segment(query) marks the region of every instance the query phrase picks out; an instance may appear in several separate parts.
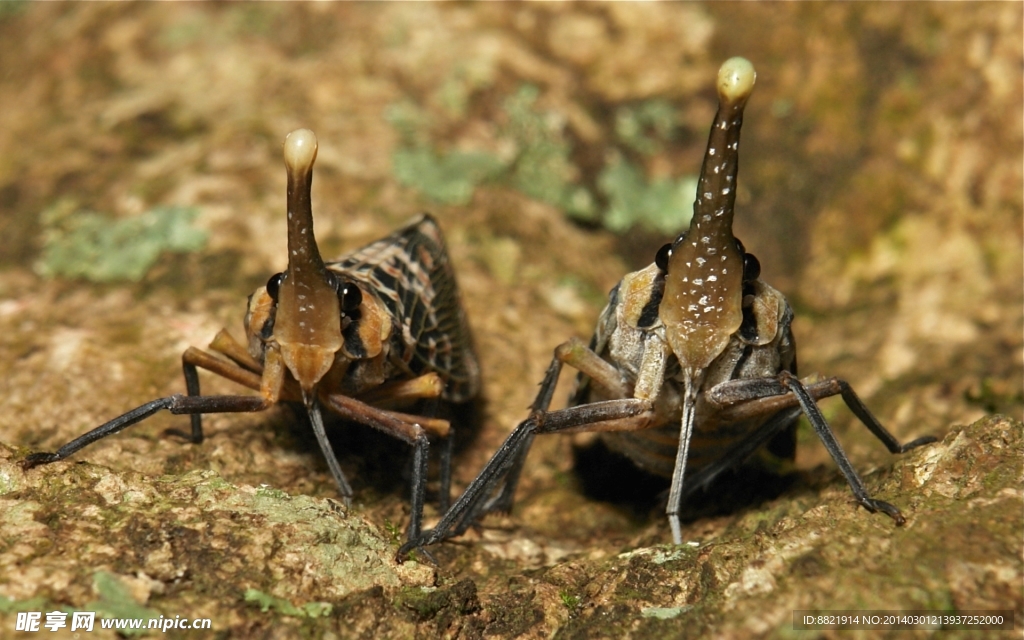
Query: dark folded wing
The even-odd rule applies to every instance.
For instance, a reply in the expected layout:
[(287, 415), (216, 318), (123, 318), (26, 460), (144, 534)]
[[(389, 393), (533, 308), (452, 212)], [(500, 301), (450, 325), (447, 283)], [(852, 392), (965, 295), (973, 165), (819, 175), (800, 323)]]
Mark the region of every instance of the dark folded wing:
[(468, 400), (478, 393), (480, 385), (479, 365), (473, 348), (471, 335), (441, 230), (432, 216), (424, 215), (392, 234), (355, 251), (328, 265), (331, 269), (354, 278), (372, 287), (391, 312), (396, 323), (398, 353), (394, 353), (416, 376), (435, 371), (447, 382), (443, 398), (456, 402)]

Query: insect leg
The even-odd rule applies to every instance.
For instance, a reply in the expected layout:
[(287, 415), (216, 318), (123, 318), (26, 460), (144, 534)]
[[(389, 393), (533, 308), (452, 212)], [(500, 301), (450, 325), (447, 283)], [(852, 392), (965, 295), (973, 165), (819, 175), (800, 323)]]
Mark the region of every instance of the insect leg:
[[(379, 409), (352, 398), (340, 395), (324, 395), (323, 399), (327, 406), (344, 418), (378, 429), (413, 446), (413, 471), (411, 493), (411, 516), (406, 539), (411, 540), (421, 537), (422, 515), (425, 496), (429, 444), (427, 424), (432, 426), (433, 432), (446, 437), (449, 431), (447, 421), (420, 417)], [(440, 431), (442, 424), (446, 429)]]
[[(633, 393), (625, 384), (622, 373), (611, 364), (602, 358), (583, 342), (577, 338), (573, 338), (558, 346), (555, 351), (555, 358), (559, 361), (575, 368), (605, 390), (609, 397), (628, 397)], [(546, 400), (550, 405), (550, 397)], [(551, 392), (555, 391), (552, 384)]]
[[(460, 497), (445, 514), (435, 528), (416, 540), (410, 539), (399, 551), (396, 557), (400, 562), (414, 549), (436, 543), (461, 534), (480, 517), (489, 511), (510, 509), (521, 471), (535, 434), (578, 431), (637, 430), (650, 425), (649, 415), (652, 408), (649, 400), (630, 398), (591, 403), (552, 412), (548, 412), (563, 363), (573, 366), (611, 392), (627, 396), (620, 374), (608, 363), (576, 338), (558, 346), (531, 408), (531, 416), (517, 426)], [(498, 495), (488, 501), (497, 484), (505, 480)]]
[[(261, 379), (258, 373), (250, 371), (235, 363), (226, 361), (194, 347), (189, 347), (182, 355), (183, 374), (185, 379), (187, 395), (191, 397), (199, 397), (201, 392), (197, 369), (202, 368), (211, 372), (255, 390), (260, 390)], [(191, 434), (186, 434), (176, 429), (169, 429), (168, 433), (181, 436), (196, 444), (201, 443), (203, 439), (201, 413), (192, 413), (191, 418)]]
[(785, 371), (780, 374), (780, 381), (792, 391), (816, 432), (849, 484), (853, 493), (862, 506), (872, 512), (880, 511), (893, 518), (897, 525), (905, 524), (905, 518), (897, 507), (886, 502), (871, 498), (866, 488), (839, 444), (813, 399), (804, 386), (795, 376)]
[(880, 440), (884, 443), (891, 453), (903, 453), (922, 445), (938, 441), (935, 436), (923, 436), (905, 444), (901, 444), (875, 417), (860, 399), (847, 382), (840, 379), (834, 379), (841, 389), (840, 393), (844, 401), (850, 409), (867, 428)]
[(376, 406), (386, 405), (391, 406), (423, 399), (441, 397), (444, 391), (445, 383), (437, 373), (432, 372), (410, 379), (384, 383), (359, 394), (359, 399), (364, 402)]
[(443, 427), (434, 427), (437, 404), (445, 389), (445, 382), (437, 373), (431, 372), (411, 379), (389, 382), (372, 388), (358, 395), (359, 401), (379, 407), (388, 407), (404, 404), (418, 400), (428, 400), (427, 407), (423, 412), (423, 416), (407, 416), (406, 421), (421, 422), (429, 420), (430, 425), (420, 424), (429, 431), (445, 438), (440, 453), (440, 480), (439, 509), (443, 513), (450, 505), (451, 464), (453, 455), (454, 437), (450, 423), (445, 422)]
[[(736, 422), (777, 411), (785, 408), (798, 406), (799, 401), (780, 373), (780, 377), (734, 380), (719, 384), (708, 392), (709, 399), (725, 408), (717, 416), (722, 421)], [(815, 400), (840, 395), (851, 410), (870, 431), (894, 454), (903, 453), (922, 445), (936, 441), (935, 436), (923, 436), (903, 445), (875, 418), (846, 381), (833, 377), (808, 384), (800, 382), (809, 396)]]
[(417, 539), (411, 539), (399, 549), (396, 559), (400, 562), (414, 549), (430, 545), (461, 534), (483, 514), (490, 503), (484, 502), (493, 490), (495, 484), (507, 475), (520, 458), (523, 450), (537, 433), (563, 433), (595, 427), (600, 431), (600, 422), (614, 427), (605, 430), (638, 430), (650, 424), (651, 403), (646, 400), (630, 398), (598, 402), (532, 416), (518, 425), (507, 438), (462, 495), (445, 514), (436, 527)]
[(227, 330), (221, 329), (215, 336), (209, 345), (209, 348), (228, 357), (234, 362), (244, 368), (254, 373), (261, 374), (263, 370), (263, 366), (253, 358), (245, 347), (235, 340)]
[[(530, 431), (524, 438), (515, 456), (506, 466), (507, 470), (503, 473), (504, 483), (500, 492), (480, 508), (471, 511), (469, 521), (474, 521), (483, 514), (495, 511), (505, 513), (510, 512), (521, 473), (533, 441), (534, 432)], [(547, 412), (553, 397), (554, 392), (563, 363), (558, 356), (560, 345), (542, 381), (537, 395), (530, 408), (530, 417), (535, 417)]]
[(353, 494), (351, 486), (341, 468), (333, 449), (326, 435), (319, 404), (315, 396), (310, 396), (304, 399), (315, 436), (334, 479), (342, 496), (345, 505), (350, 507)]
[[(619, 372), (609, 363), (603, 359), (578, 338), (573, 338), (555, 348), (552, 361), (540, 385), (540, 389), (531, 407), (531, 414), (540, 425), (549, 419), (540, 417), (548, 412), (563, 364), (568, 364), (590, 378), (593, 384), (600, 386), (611, 396), (628, 397), (631, 393), (626, 387)], [(517, 457), (507, 472), (501, 492), (485, 505), (476, 516), (495, 511), (508, 513), (511, 509), (520, 475), (532, 443), (532, 433), (524, 443)]]
[(59, 448), (55, 453), (34, 453), (26, 457), (22, 464), (25, 469), (62, 460), (98, 440), (121, 431), (140, 422), (161, 410), (166, 409), (175, 414), (186, 414), (244, 412), (262, 411), (268, 407), (262, 398), (254, 396), (186, 396), (178, 394), (149, 402), (118, 417), (82, 435)]
[(743, 462), (762, 446), (766, 444), (778, 433), (799, 416), (801, 410), (797, 405), (788, 409), (784, 409), (778, 412), (757, 429), (753, 434), (743, 439), (733, 448), (710, 464), (697, 471), (688, 481), (683, 491), (684, 500), (702, 488), (706, 489), (722, 472)]
[(450, 508), (435, 527), (415, 539), (411, 538), (400, 548), (396, 555), (396, 560), (401, 563), (412, 550), (433, 544), (463, 532), (474, 519), (463, 516), (472, 516), (477, 512), (476, 505), (489, 494), (494, 481), (501, 478), (515, 461), (516, 457), (523, 445), (524, 439), (531, 437), (533, 424), (528, 419), (516, 427), (503, 443), (462, 495)]

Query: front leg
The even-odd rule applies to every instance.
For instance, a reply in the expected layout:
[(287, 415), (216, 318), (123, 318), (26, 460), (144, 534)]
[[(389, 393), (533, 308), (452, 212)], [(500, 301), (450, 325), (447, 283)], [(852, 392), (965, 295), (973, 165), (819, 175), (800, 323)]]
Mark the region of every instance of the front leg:
[(695, 486), (706, 486), (720, 472), (743, 461), (802, 411), (806, 416), (848, 483), (857, 500), (871, 512), (880, 511), (890, 516), (899, 526), (906, 521), (897, 506), (872, 498), (817, 406), (815, 401), (840, 394), (849, 408), (887, 448), (891, 453), (902, 453), (936, 440), (933, 436), (924, 436), (902, 445), (873, 415), (845, 381), (835, 377), (805, 385), (788, 371), (782, 371), (776, 377), (735, 380), (722, 383), (708, 391), (707, 398), (722, 408), (715, 417), (720, 421), (735, 422), (770, 415), (770, 419), (713, 465), (703, 469)]
[[(439, 437), (449, 437), (449, 424), (446, 420), (411, 415), (377, 408), (355, 399), (339, 394), (324, 394), (321, 398), (326, 406), (343, 418), (377, 429), (409, 444), (413, 447), (413, 470), (411, 492), (411, 515), (406, 538), (411, 541), (420, 537), (427, 476), (427, 467), (429, 447), (428, 435), (432, 434)], [(322, 445), (323, 452), (329, 463), (333, 460), (337, 464), (333, 451), (325, 439)], [(336, 466), (331, 466), (332, 474)]]
[[(629, 398), (630, 391), (618, 370), (602, 358), (578, 338), (572, 338), (557, 347), (536, 397), (530, 408), (530, 415), (537, 425), (543, 424), (548, 420), (543, 416), (548, 412), (562, 367), (567, 364), (589, 377), (592, 383), (602, 388), (608, 397)], [(522, 444), (515, 460), (510, 463), (501, 491), (486, 504), (474, 515), (478, 517), (491, 512), (510, 513), (522, 470), (532, 444), (533, 434), (531, 433)]]
[(411, 539), (400, 548), (396, 558), (400, 563), (414, 549), (437, 543), (465, 532), (486, 510), (491, 503), (485, 501), (496, 485), (522, 457), (522, 453), (537, 433), (569, 433), (584, 428), (627, 431), (640, 429), (650, 425), (653, 414), (652, 402), (631, 398), (593, 403), (556, 411), (539, 414), (543, 421), (540, 425), (535, 417), (528, 418), (517, 426), (477, 476), (434, 528), (417, 539)]
[(256, 396), (187, 396), (178, 394), (149, 402), (118, 417), (70, 441), (52, 453), (32, 453), (22, 463), (23, 468), (27, 470), (39, 465), (52, 463), (66, 458), (92, 443), (107, 436), (112, 435), (142, 421), (161, 410), (167, 409), (174, 414), (191, 414), (195, 416), (204, 413), (252, 412), (265, 410), (269, 405), (261, 398)]
[(799, 382), (791, 373), (784, 371), (774, 377), (741, 379), (728, 381), (717, 385), (707, 392), (707, 399), (722, 408), (717, 415), (718, 419), (735, 422), (770, 414), (785, 409), (802, 406), (792, 387), (792, 382), (796, 381), (806, 392), (810, 398), (816, 401), (840, 394), (845, 403), (864, 425), (894, 454), (903, 453), (937, 440), (934, 436), (923, 436), (903, 445), (880, 423), (846, 381), (834, 377), (810, 383)]
[[(230, 362), (194, 347), (189, 347), (182, 355), (182, 365), (187, 394), (190, 397), (200, 397), (201, 393), (197, 369), (201, 368), (254, 390), (261, 390), (261, 375), (235, 362)], [(196, 444), (201, 443), (204, 438), (203, 434), (201, 413), (192, 413), (191, 418), (191, 434), (187, 434), (175, 429), (167, 429), (168, 434), (181, 436)], [(218, 344), (215, 338), (214, 344)]]
[[(892, 518), (897, 525), (903, 525), (906, 520), (898, 508), (887, 502), (871, 498), (867, 490), (814, 401), (801, 382), (795, 376), (783, 371), (780, 375), (780, 381), (793, 392), (806, 416), (846, 479), (858, 501), (871, 512), (881, 511)], [(882, 430), (900, 450), (897, 442), (887, 431)]]

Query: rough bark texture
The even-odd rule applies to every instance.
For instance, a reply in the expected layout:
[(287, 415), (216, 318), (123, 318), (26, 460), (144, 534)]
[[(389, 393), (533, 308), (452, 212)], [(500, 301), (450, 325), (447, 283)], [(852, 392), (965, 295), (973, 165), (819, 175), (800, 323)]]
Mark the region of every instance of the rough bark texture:
[[(1022, 375), (1022, 9), (1020, 4), (465, 4), (165, 5), (3, 3), (0, 14), (0, 461), (0, 637), (13, 636), (17, 611), (94, 610), (112, 615), (211, 618), (212, 631), (171, 631), (171, 637), (720, 637), (793, 636), (794, 609), (1013, 610), (1024, 624), (1024, 441)], [(196, 447), (162, 435), (188, 420), (164, 415), (89, 447), (67, 461), (23, 473), (18, 462), (32, 450), (47, 450), (144, 401), (183, 390), (178, 357), (188, 345), (204, 346), (222, 326), (239, 336), (246, 295), (285, 265), (283, 136), (302, 125), (316, 131), (321, 145), (312, 195), (317, 232), (325, 258), (382, 236), (422, 209), (434, 211), (447, 235), (484, 368), (486, 403), (477, 435), (458, 458), (457, 491), (471, 479), (526, 410), (556, 344), (572, 336), (588, 337), (608, 289), (627, 271), (650, 262), (666, 235), (637, 229), (621, 236), (571, 222), (537, 185), (551, 177), (598, 195), (601, 169), (616, 152), (654, 179), (696, 174), (714, 109), (713, 81), (719, 63), (733, 54), (749, 57), (760, 74), (743, 128), (736, 233), (796, 308), (801, 370), (846, 378), (900, 439), (935, 433), (940, 442), (894, 458), (833, 399), (822, 404), (843, 445), (874, 495), (898, 505), (909, 518), (904, 528), (860, 508), (811, 431), (801, 431), (797, 469), (781, 481), (720, 488), (695, 509), (684, 529), (685, 545), (673, 547), (656, 499), (638, 485), (629, 501), (603, 501), (572, 469), (586, 438), (540, 437), (530, 457), (513, 513), (434, 551), (440, 566), (391, 561), (408, 515), (404, 447), (375, 447), (342, 460), (358, 492), (354, 506), (343, 508), (313, 439), (288, 409), (207, 419), (207, 441)], [(42, 212), (92, 210), (124, 219), (160, 205), (193, 206), (210, 241), (199, 252), (163, 255), (140, 281), (126, 284), (43, 278), (37, 266), (58, 224)], [(427, 184), (398, 173), (395, 157), (402, 150), (479, 152), (507, 164), (488, 181)], [(676, 108), (676, 136), (642, 152), (622, 144), (617, 118), (658, 98)], [(507, 101), (525, 86), (537, 88), (530, 134)], [(203, 390), (228, 394), (235, 387), (207, 375)], [(544, 149), (561, 162), (531, 165)]]

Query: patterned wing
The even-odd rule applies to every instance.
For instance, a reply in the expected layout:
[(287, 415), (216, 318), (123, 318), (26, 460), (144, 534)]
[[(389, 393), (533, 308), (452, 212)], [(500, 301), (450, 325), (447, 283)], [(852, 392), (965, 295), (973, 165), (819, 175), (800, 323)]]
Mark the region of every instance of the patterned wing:
[(399, 353), (395, 354), (416, 375), (432, 372), (437, 373), (447, 382), (443, 398), (455, 402), (461, 402), (476, 396), (480, 386), (479, 366), (473, 348), (472, 339), (441, 230), (432, 216), (425, 214), (394, 233), (353, 252), (327, 265), (331, 269), (353, 277), (372, 288), (391, 312), (398, 329)]

